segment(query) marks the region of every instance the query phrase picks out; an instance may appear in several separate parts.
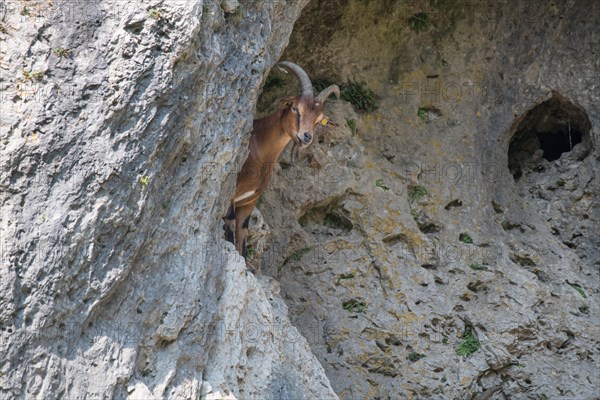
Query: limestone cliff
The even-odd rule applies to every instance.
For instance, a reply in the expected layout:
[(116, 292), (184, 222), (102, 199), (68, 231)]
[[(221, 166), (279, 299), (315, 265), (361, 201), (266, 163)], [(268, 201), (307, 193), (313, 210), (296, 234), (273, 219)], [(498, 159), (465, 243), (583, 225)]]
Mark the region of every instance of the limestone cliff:
[(244, 263), (221, 238), (221, 216), (232, 193), (237, 165), (245, 157), (252, 112), (263, 77), (279, 56), (306, 1), (245, 3), (189, 1), (7, 2), (1, 3), (2, 91), (1, 227), (2, 259), (0, 289), (0, 399), (181, 398), (336, 398), (320, 365), (288, 319), (285, 304), (275, 296), (278, 285), (265, 277), (260, 281), (246, 271)]
[[(0, 398), (261, 399), (594, 399), (599, 389), (600, 252), (599, 151), (600, 96), (597, 85), (599, 8), (595, 1), (503, 2), (437, 0), (428, 2), (344, 0), (224, 1), (179, 0), (136, 2), (104, 0), (98, 2), (20, 1), (0, 3), (0, 152), (0, 257)], [(252, 117), (276, 108), (281, 97), (296, 94), (295, 79), (270, 69), (281, 57), (304, 66), (317, 86), (335, 81), (347, 90), (343, 100), (327, 102), (327, 114), (339, 126), (318, 128), (315, 141), (294, 164), (286, 150), (259, 205), (251, 229), (249, 261), (259, 271), (254, 276), (222, 236), (221, 219), (232, 194), (236, 173), (245, 158)], [(361, 100), (372, 102), (367, 111), (360, 109)]]
[[(369, 97), (366, 92), (346, 93), (348, 101), (331, 102), (327, 111), (339, 127), (321, 129), (318, 143), (308, 149), (303, 163), (295, 165), (285, 156), (260, 207), (267, 229), (262, 232), (264, 252), (256, 261), (265, 273), (278, 279), (293, 322), (310, 343), (340, 398), (501, 399), (595, 399), (600, 387), (598, 371), (599, 321), (600, 214), (599, 155), (600, 94), (597, 89), (599, 6), (593, 2), (436, 2), (312, 1), (301, 14), (283, 58), (302, 61), (314, 80), (344, 84), (363, 81), (378, 96), (379, 108), (371, 112), (359, 112), (349, 103)], [(284, 87), (268, 90), (258, 104), (264, 104), (290, 90)]]

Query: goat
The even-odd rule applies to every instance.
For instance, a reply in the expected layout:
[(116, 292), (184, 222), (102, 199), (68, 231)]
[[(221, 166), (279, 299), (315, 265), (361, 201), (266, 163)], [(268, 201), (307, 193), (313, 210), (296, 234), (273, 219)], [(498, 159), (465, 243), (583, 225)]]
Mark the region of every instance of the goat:
[(296, 64), (284, 61), (277, 64), (294, 73), (300, 82), (301, 86), (301, 95), (285, 99), (283, 108), (266, 117), (254, 120), (249, 145), (249, 155), (238, 174), (235, 193), (224, 220), (225, 239), (234, 244), (239, 254), (246, 258), (246, 238), (248, 234), (249, 220), (259, 196), (266, 190), (275, 163), (290, 140), (294, 143), (292, 151), (292, 159), (298, 159), (298, 150), (312, 144), (314, 128), (318, 123), (327, 124), (328, 120), (323, 113), (324, 103), (333, 92), (339, 100), (340, 92), (337, 85), (331, 85), (314, 97), (312, 84), (306, 72)]

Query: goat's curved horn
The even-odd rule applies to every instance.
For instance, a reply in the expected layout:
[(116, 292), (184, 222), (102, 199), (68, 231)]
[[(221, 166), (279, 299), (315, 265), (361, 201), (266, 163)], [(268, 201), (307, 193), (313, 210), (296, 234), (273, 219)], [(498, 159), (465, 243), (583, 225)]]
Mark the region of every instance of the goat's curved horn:
[(317, 97), (317, 101), (324, 103), (327, 99), (331, 93), (335, 93), (336, 96), (339, 100), (340, 96), (340, 90), (338, 86), (336, 85), (331, 85), (319, 93)]
[(294, 73), (297, 77), (301, 84), (302, 96), (308, 96), (312, 99), (314, 96), (313, 91), (312, 84), (306, 72), (302, 68), (295, 64), (287, 61), (283, 61), (276, 64), (281, 67), (285, 67)]

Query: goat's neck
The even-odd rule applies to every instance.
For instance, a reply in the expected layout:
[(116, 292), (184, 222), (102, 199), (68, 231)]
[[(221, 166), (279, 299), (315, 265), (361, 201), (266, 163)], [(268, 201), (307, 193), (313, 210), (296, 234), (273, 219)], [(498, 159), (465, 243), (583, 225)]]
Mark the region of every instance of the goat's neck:
[[(254, 121), (254, 134), (250, 145), (255, 147), (251, 150), (251, 154), (254, 153), (258, 159), (264, 163), (275, 163), (284, 149), (291, 139), (289, 135), (285, 131), (283, 124), (283, 118), (285, 110), (280, 110), (264, 118)], [(263, 128), (268, 126), (268, 130)]]

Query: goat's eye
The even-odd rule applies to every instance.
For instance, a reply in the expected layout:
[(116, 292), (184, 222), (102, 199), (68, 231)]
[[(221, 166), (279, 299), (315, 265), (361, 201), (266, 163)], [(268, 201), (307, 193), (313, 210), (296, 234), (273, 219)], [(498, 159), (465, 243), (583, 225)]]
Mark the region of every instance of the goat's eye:
[(298, 111), (299, 111), (297, 107), (293, 106), (292, 109), (292, 111), (298, 113)]

